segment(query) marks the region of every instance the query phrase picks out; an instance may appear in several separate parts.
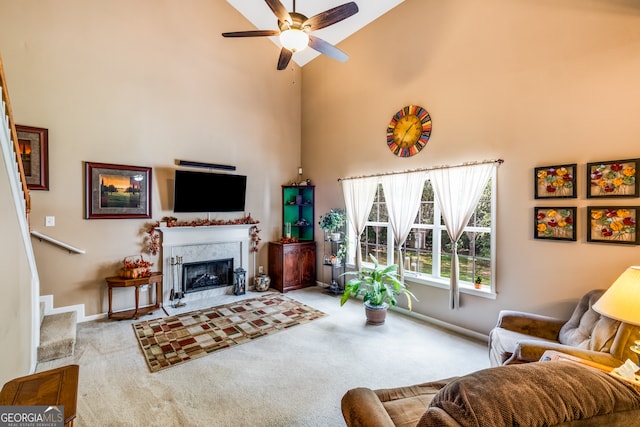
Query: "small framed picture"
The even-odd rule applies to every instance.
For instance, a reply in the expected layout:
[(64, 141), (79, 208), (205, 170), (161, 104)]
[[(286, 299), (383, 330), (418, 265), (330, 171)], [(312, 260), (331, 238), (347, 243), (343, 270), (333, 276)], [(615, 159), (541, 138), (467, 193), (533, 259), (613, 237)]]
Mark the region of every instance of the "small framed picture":
[(150, 167), (141, 167), (99, 163), (85, 162), (85, 188), (86, 206), (85, 219), (150, 218), (151, 218), (151, 177), (152, 171)]
[(576, 217), (577, 207), (534, 207), (534, 239), (541, 239), (576, 241)]
[(587, 242), (602, 242), (635, 245), (640, 244), (639, 234), (637, 232), (636, 224), (639, 206), (605, 206), (591, 207), (587, 208), (587, 218), (588, 222), (587, 237)]
[(637, 171), (639, 159), (628, 159), (622, 160), (587, 163), (587, 198), (622, 197), (637, 197), (640, 195), (638, 181)]
[(567, 164), (565, 165), (559, 165), (540, 167), (534, 168), (535, 190), (535, 199), (566, 198), (577, 198), (575, 175), (577, 164)]
[(20, 125), (15, 125), (18, 143), (18, 147), (22, 160), (28, 190), (49, 190), (48, 149), (48, 130), (44, 128), (40, 128)]

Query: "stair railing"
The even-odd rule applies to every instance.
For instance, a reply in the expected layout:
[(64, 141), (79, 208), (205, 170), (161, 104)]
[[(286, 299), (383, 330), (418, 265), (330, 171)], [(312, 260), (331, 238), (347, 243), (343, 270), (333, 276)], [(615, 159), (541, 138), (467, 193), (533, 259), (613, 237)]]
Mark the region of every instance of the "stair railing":
[(69, 251), (69, 253), (85, 254), (87, 252), (84, 250), (63, 242), (52, 237), (44, 234), (40, 232), (34, 230), (31, 231), (31, 235), (37, 238), (41, 241), (43, 240), (48, 242), (56, 246), (60, 247)]
[(2, 113), (7, 117), (9, 130), (12, 143), (12, 148), (15, 155), (17, 165), (24, 197), (25, 209), (27, 217), (27, 223), (29, 223), (29, 216), (31, 208), (31, 199), (29, 190), (27, 186), (26, 177), (20, 152), (19, 144), (11, 107), (9, 93), (3, 66), (2, 58), (0, 55), (0, 86), (2, 90), (3, 109)]

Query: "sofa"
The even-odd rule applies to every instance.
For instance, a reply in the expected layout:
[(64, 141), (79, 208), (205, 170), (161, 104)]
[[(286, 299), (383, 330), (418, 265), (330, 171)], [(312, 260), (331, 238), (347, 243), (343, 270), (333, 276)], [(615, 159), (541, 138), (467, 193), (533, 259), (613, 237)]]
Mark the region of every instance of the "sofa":
[(451, 427), (562, 426), (567, 427), (640, 426), (640, 391), (633, 386), (602, 371), (578, 363), (565, 361), (550, 361), (494, 367), (474, 372), (464, 376), (398, 388), (373, 390), (361, 387), (349, 390), (342, 398), (341, 408), (347, 427), (384, 427), (388, 426)]
[(640, 339), (640, 328), (603, 316), (591, 308), (605, 291), (601, 290), (593, 290), (584, 295), (580, 300), (569, 319), (560, 319), (526, 312), (503, 310), (499, 313), (497, 324), (489, 333), (489, 355), (491, 366), (538, 361), (546, 350), (554, 350), (614, 368), (622, 364), (626, 359), (637, 360), (637, 356), (630, 349), (635, 340)]

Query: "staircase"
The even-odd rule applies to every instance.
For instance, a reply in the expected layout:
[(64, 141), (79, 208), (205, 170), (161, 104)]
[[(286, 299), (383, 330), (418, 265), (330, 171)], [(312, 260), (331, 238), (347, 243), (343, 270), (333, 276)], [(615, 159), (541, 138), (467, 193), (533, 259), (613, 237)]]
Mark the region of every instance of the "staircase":
[(21, 192), (21, 202), (26, 213), (26, 217), (28, 222), (31, 205), (30, 193), (28, 189), (21, 157), (19, 153), (17, 134), (11, 108), (8, 90), (1, 57), (0, 58), (0, 70), (1, 106), (2, 104), (3, 131), (7, 131), (10, 140), (8, 149), (13, 151), (13, 156), (16, 162), (12, 164), (13, 174), (18, 181)]
[[(19, 265), (11, 267), (14, 271), (7, 276), (19, 278), (26, 277), (31, 281), (15, 281), (15, 287), (11, 294), (20, 295), (28, 287), (31, 298), (24, 299), (17, 296), (15, 302), (24, 315), (20, 319), (21, 325), (31, 323), (29, 347), (23, 348), (24, 339), (20, 335), (20, 331), (0, 335), (5, 345), (19, 347), (18, 350), (31, 355), (29, 364), (33, 371), (35, 363), (49, 361), (73, 355), (75, 350), (77, 311), (59, 313), (45, 313), (45, 304), (40, 303), (40, 322), (38, 323), (39, 280), (31, 243), (29, 217), (31, 209), (31, 199), (22, 163), (15, 124), (12, 112), (2, 60), (0, 56), (0, 144), (2, 168), (6, 168), (11, 195), (7, 198), (14, 203), (4, 204), (3, 209), (14, 210), (19, 214), (16, 225), (21, 231), (15, 235), (20, 236), (18, 244), (25, 249), (28, 267)], [(6, 370), (24, 370), (24, 366), (9, 366)], [(13, 246), (12, 241), (6, 241), (2, 244)]]
[(46, 362), (74, 355), (76, 339), (76, 333), (77, 315), (76, 311), (66, 312), (54, 314), (45, 314), (45, 304), (41, 302), (40, 305), (40, 343), (37, 350), (37, 355), (38, 363)]

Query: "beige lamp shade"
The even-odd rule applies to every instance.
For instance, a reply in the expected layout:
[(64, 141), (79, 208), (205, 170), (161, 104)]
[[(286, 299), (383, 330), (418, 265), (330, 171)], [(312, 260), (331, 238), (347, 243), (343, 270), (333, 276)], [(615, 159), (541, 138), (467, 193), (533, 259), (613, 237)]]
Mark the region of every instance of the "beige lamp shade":
[(593, 306), (594, 310), (607, 317), (630, 324), (640, 325), (640, 266), (633, 266), (626, 269)]

